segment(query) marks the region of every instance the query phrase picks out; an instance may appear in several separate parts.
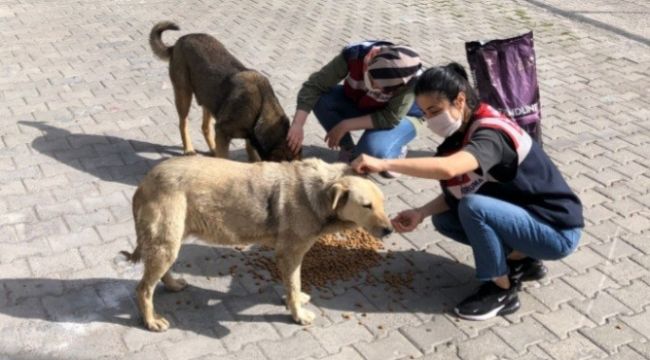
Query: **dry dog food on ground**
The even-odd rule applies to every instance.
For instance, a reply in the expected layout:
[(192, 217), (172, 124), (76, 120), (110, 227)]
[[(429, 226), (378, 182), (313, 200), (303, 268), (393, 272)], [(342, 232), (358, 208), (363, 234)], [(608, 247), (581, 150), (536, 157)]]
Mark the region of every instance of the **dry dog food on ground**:
[[(401, 294), (402, 288), (412, 289), (413, 271), (407, 271), (400, 273), (384, 272), (383, 278), (378, 278), (369, 273), (369, 270), (381, 264), (384, 258), (378, 251), (383, 249), (383, 243), (362, 229), (354, 229), (335, 234), (322, 236), (305, 256), (301, 267), (302, 287), (308, 291), (313, 288), (323, 288), (336, 282), (354, 279), (360, 280), (365, 275), (364, 284), (373, 286), (377, 284), (388, 285), (389, 289)], [(274, 280), (278, 281), (280, 277), (274, 258), (267, 257), (256, 252), (251, 254), (247, 262), (251, 265), (268, 271)], [(385, 257), (389, 259), (394, 255), (389, 253)], [(258, 274), (253, 276), (263, 278)]]

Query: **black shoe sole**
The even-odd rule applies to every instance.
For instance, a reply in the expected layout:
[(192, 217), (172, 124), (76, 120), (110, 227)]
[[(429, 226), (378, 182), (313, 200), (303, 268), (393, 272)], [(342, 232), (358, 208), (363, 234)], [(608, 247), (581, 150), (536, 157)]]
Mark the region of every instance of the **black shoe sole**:
[(468, 320), (479, 321), (487, 320), (497, 316), (501, 316), (511, 314), (517, 311), (520, 307), (520, 303), (518, 297), (516, 297), (508, 303), (503, 307), (495, 311), (489, 312), (485, 314), (475, 315), (468, 315), (460, 313), (456, 307), (454, 311), (458, 317)]

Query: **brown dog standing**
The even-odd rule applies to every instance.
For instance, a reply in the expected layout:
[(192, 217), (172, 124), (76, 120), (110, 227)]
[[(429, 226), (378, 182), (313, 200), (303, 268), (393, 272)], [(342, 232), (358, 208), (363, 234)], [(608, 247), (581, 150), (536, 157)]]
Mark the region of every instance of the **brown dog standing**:
[(137, 300), (146, 327), (153, 331), (165, 331), (170, 323), (154, 310), (153, 296), (156, 285), (160, 279), (170, 291), (180, 291), (187, 285), (185, 281), (174, 277), (170, 270), (186, 237), (194, 236), (208, 243), (229, 245), (244, 244), (258, 244), (274, 248), (277, 262), (287, 294), (287, 305), (295, 322), (306, 325), (312, 322), (316, 315), (301, 306), (311, 298), (301, 290), (300, 267), (305, 254), (322, 235), (360, 226), (377, 237), (387, 236), (394, 230), (384, 211), (384, 199), (381, 190), (371, 181), (354, 175), (350, 167), (343, 164), (329, 164), (317, 159), (288, 162), (259, 162), (251, 164), (199, 156), (172, 158), (157, 165), (142, 180), (133, 198), (133, 212), (138, 244), (132, 253), (122, 252), (132, 261), (143, 260), (144, 274), (137, 287)]
[[(180, 120), (180, 130), (185, 154), (195, 154), (188, 130), (188, 117), (193, 93), (203, 109), (203, 118), (202, 131), (210, 149), (215, 156), (227, 158), (230, 141), (234, 138), (245, 138), (248, 156), (250, 161), (265, 160), (277, 161), (290, 160), (300, 157), (291, 152), (287, 145), (286, 138), (290, 123), (275, 95), (268, 79), (259, 72), (248, 69), (238, 60), (215, 38), (206, 34), (191, 34), (183, 36), (171, 47), (166, 46), (161, 39), (162, 32), (166, 30), (180, 30), (176, 24), (166, 21), (155, 24), (150, 34), (150, 45), (155, 55), (164, 60), (168, 60), (170, 77), (173, 86), (176, 106)], [(215, 120), (214, 133), (210, 124), (213, 116)]]

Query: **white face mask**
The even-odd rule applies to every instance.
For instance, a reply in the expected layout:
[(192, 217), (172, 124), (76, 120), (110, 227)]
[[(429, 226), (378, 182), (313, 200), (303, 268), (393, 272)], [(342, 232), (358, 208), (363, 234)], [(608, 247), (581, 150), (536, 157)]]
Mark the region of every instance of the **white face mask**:
[(444, 111), (434, 116), (429, 118), (425, 118), (427, 125), (430, 129), (434, 133), (441, 137), (446, 138), (450, 136), (456, 132), (461, 127), (462, 123), (461, 119), (455, 119), (450, 115), (449, 111)]
[(377, 89), (373, 87), (371, 80), (369, 76), (369, 72), (367, 71), (365, 72), (364, 73), (364, 84), (365, 86), (368, 91), (373, 92), (380, 92), (381, 90), (382, 89)]

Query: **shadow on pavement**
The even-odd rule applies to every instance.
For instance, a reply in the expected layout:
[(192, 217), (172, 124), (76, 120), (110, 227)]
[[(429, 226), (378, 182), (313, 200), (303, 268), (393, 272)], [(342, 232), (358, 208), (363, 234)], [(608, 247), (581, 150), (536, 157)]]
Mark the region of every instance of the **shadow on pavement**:
[[(183, 246), (181, 253), (174, 267), (174, 272), (187, 280), (190, 286), (178, 293), (168, 292), (159, 284), (154, 299), (156, 311), (170, 320), (171, 328), (216, 338), (225, 338), (230, 332), (229, 328), (241, 322), (258, 322), (283, 323), (300, 329), (299, 325), (293, 325), (290, 316), (281, 299), (282, 286), (270, 278), (267, 272), (250, 264), (251, 256), (264, 252), (264, 256), (272, 256), (271, 252), (255, 248), (241, 250), (190, 243)], [(436, 314), (448, 312), (452, 306), (445, 294), (450, 290), (462, 290), (473, 283), (473, 269), (453, 260), (421, 251), (395, 251), (369, 272), (377, 276), (388, 272), (413, 274), (411, 288), (403, 287), (398, 293), (382, 284), (367, 285), (363, 280), (367, 275), (311, 291), (312, 303), (308, 307), (316, 310), (317, 315), (335, 317), (337, 312), (346, 312), (350, 314), (393, 313), (413, 313)], [(1, 280), (9, 303), (0, 307), (0, 314), (22, 319), (37, 319), (69, 326), (76, 324), (85, 326), (97, 323), (109, 323), (145, 332), (135, 301), (135, 289), (142, 272), (142, 265), (133, 268), (125, 262), (124, 267), (133, 279), (103, 278), (73, 279), (41, 278), (9, 278)], [(158, 336), (154, 332), (140, 336)], [(40, 302), (43, 306), (34, 306)]]
[[(129, 185), (136, 185), (139, 181), (153, 166), (169, 157), (182, 155), (182, 148), (178, 146), (167, 146), (134, 139), (125, 139), (113, 136), (78, 133), (73, 133), (65, 129), (55, 127), (42, 122), (28, 121), (19, 121), (20, 124), (33, 127), (43, 131), (44, 135), (37, 137), (30, 143), (33, 149), (79, 171), (85, 172), (103, 181), (123, 183)], [(336, 152), (323, 148), (306, 145), (303, 149), (303, 157), (319, 157), (332, 162), (336, 156)], [(247, 161), (247, 156), (244, 148), (230, 151), (230, 159), (237, 161)]]

